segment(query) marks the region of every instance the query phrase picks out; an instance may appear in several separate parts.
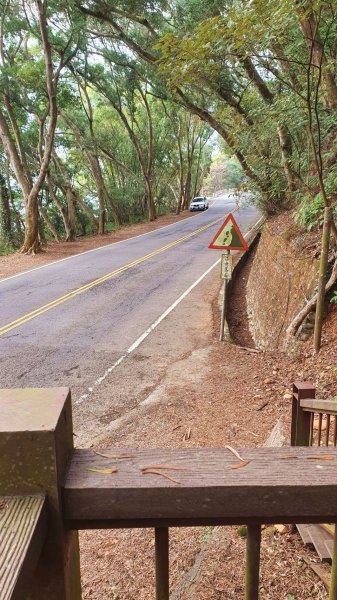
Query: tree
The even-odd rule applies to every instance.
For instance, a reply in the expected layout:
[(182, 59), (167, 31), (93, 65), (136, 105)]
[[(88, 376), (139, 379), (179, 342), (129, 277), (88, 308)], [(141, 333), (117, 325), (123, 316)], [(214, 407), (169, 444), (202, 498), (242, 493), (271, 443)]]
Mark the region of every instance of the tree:
[[(39, 210), (38, 199), (45, 180), (51, 156), (57, 120), (57, 89), (59, 78), (64, 67), (74, 54), (75, 50), (71, 48), (72, 32), (66, 42), (59, 36), (61, 43), (57, 48), (59, 57), (56, 65), (51, 39), (48, 19), (52, 10), (64, 8), (59, 3), (51, 5), (45, 0), (34, 0), (29, 20), (27, 15), (24, 23), (18, 0), (8, 1), (2, 3), (0, 51), (1, 66), (3, 73), (1, 91), (0, 114), (0, 138), (13, 171), (22, 191), (25, 204), (25, 239), (21, 251), (34, 254), (40, 250), (38, 219)], [(22, 127), (20, 127), (20, 119), (25, 119), (27, 124), (34, 115), (38, 126), (40, 160), (38, 165), (30, 165)], [(28, 85), (21, 93), (17, 76), (21, 75)], [(42, 74), (46, 84), (40, 83), (35, 92), (35, 85)], [(27, 116), (27, 110), (22, 108), (28, 104), (32, 111)], [(30, 98), (29, 93), (35, 96), (34, 101)]]

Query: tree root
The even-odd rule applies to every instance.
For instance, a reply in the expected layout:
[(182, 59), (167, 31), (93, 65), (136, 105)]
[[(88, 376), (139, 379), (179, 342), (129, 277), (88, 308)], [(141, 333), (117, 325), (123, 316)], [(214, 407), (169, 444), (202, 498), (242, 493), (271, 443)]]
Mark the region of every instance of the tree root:
[(24, 243), (22, 247), (17, 251), (21, 254), (30, 255), (35, 255), (38, 253), (42, 253), (43, 251), (42, 247), (39, 241), (36, 241), (29, 245), (29, 243)]
[[(290, 338), (295, 336), (300, 326), (304, 320), (316, 306), (318, 295), (317, 292), (307, 303), (301, 311), (297, 314), (288, 327), (286, 331), (286, 338), (289, 343)], [(331, 274), (325, 288), (325, 295), (329, 292), (336, 282), (337, 280), (337, 259), (336, 257)]]

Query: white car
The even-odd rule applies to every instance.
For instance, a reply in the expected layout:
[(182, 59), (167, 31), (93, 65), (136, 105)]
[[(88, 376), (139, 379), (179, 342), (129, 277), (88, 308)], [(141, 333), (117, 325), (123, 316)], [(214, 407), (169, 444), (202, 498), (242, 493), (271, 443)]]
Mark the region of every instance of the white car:
[(204, 210), (208, 209), (209, 206), (208, 201), (206, 197), (196, 197), (191, 201), (189, 209), (191, 211), (197, 211)]

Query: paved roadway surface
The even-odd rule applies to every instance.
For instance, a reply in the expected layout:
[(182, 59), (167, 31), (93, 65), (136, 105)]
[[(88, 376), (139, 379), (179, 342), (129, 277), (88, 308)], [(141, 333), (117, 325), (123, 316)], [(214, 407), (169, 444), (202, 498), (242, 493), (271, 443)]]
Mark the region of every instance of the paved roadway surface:
[[(106, 371), (117, 363), (148, 328), (219, 258), (221, 253), (207, 248), (228, 212), (233, 212), (244, 233), (259, 219), (256, 209), (248, 206), (237, 211), (233, 197), (221, 196), (215, 200), (207, 211), (149, 233), (91, 251), (0, 281), (1, 312), (0, 317), (0, 387), (31, 387), (70, 386), (76, 399), (85, 398), (87, 391)], [(184, 301), (189, 302), (188, 295)]]

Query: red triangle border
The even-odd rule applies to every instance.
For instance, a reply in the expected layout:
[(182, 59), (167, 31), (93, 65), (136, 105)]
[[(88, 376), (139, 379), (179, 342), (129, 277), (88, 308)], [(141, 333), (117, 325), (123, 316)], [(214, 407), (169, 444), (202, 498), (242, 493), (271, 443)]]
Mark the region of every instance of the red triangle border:
[[(211, 243), (208, 247), (210, 249), (230, 250), (234, 250), (244, 252), (248, 250), (248, 245), (242, 234), (238, 225), (233, 215), (230, 212), (214, 237)], [(231, 221), (236, 232), (239, 238), (243, 245), (239, 247), (235, 246), (221, 246), (213, 244), (215, 241), (226, 226), (230, 220)]]

